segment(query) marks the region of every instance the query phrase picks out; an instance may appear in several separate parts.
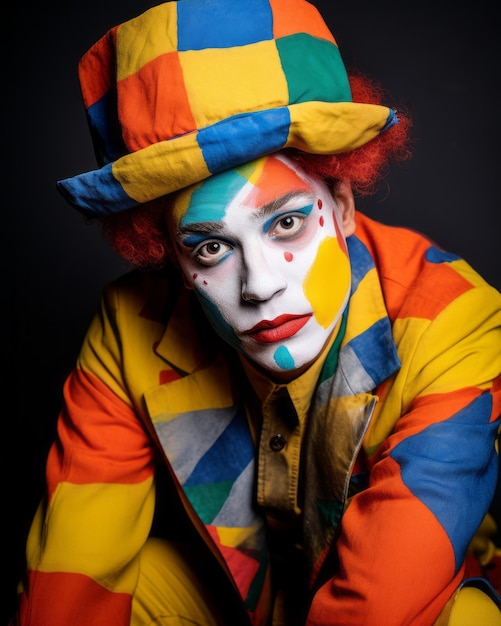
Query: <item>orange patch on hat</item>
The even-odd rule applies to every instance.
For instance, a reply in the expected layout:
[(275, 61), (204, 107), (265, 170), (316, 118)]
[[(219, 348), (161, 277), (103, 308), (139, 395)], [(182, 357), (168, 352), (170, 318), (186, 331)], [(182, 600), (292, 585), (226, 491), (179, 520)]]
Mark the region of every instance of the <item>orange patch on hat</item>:
[(277, 39), (301, 32), (307, 32), (314, 36), (336, 43), (332, 34), (314, 6), (308, 3), (304, 3), (295, 5), (292, 11), (289, 0), (270, 0), (270, 4), (273, 14), (273, 34), (275, 39)]

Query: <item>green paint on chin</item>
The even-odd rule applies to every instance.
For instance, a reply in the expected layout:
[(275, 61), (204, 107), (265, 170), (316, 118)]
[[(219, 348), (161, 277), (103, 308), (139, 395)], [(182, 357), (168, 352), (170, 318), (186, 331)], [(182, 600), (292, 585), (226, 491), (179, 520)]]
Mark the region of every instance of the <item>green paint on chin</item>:
[(282, 369), (288, 371), (294, 369), (295, 363), (288, 349), (284, 346), (280, 346), (274, 353), (274, 359), (277, 365)]

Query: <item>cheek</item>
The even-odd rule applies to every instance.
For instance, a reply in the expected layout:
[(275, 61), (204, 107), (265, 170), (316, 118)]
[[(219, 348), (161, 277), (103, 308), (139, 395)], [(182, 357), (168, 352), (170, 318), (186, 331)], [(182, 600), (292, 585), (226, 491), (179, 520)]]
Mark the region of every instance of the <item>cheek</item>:
[(235, 325), (235, 316), (238, 309), (240, 294), (240, 288), (234, 272), (221, 268), (207, 272), (199, 266), (192, 266), (189, 278), (191, 286), (195, 293), (212, 325), (218, 333), (228, 336)]
[(188, 278), (191, 287), (203, 297), (208, 299), (225, 314), (226, 310), (233, 310), (234, 304), (239, 295), (238, 291), (239, 287), (232, 272), (213, 270), (210, 272), (206, 272), (198, 266), (191, 265), (188, 269)]
[(322, 327), (327, 328), (331, 325), (338, 315), (347, 295), (350, 285), (350, 264), (345, 250), (340, 247), (339, 239), (334, 237), (328, 237), (321, 242), (317, 255), (303, 284), (304, 293), (312, 307), (316, 321)]
[(195, 292), (206, 317), (211, 325), (218, 335), (231, 345), (237, 348), (239, 343), (231, 325), (226, 320), (221, 309), (220, 305), (212, 300), (206, 290), (195, 288)]
[(193, 272), (191, 275), (191, 282), (190, 280), (191, 286), (195, 289), (200, 289), (201, 285), (205, 286), (209, 284), (208, 283), (207, 280), (202, 277), (199, 276), (198, 272)]

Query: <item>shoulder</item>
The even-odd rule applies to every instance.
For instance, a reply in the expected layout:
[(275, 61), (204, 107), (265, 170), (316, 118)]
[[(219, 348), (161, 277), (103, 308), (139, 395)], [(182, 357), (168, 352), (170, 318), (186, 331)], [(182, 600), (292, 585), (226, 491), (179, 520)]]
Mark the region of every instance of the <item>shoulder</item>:
[(114, 316), (135, 316), (145, 320), (164, 323), (168, 320), (181, 291), (182, 285), (177, 273), (166, 270), (147, 271), (133, 270), (118, 277), (106, 286), (103, 293), (103, 306)]
[(367, 248), (377, 270), (383, 294), (390, 318), (411, 317), (434, 319), (451, 304), (468, 294), (467, 298), (470, 303), (470, 313), (476, 300), (479, 307), (484, 306), (486, 298), (493, 307), (499, 309), (501, 305), (501, 295), (483, 279), (464, 259), (453, 253), (445, 251), (426, 236), (409, 228), (384, 225), (358, 213), (355, 236)]

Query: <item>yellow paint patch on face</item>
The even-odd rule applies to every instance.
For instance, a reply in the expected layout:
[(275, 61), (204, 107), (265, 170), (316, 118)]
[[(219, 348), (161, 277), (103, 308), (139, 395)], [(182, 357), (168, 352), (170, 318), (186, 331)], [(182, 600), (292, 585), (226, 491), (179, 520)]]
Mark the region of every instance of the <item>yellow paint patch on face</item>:
[(350, 284), (350, 266), (348, 257), (340, 248), (338, 239), (334, 237), (328, 237), (320, 243), (316, 258), (305, 279), (303, 286), (306, 297), (311, 304), (317, 323), (324, 328), (328, 328), (337, 317), (345, 301)]

